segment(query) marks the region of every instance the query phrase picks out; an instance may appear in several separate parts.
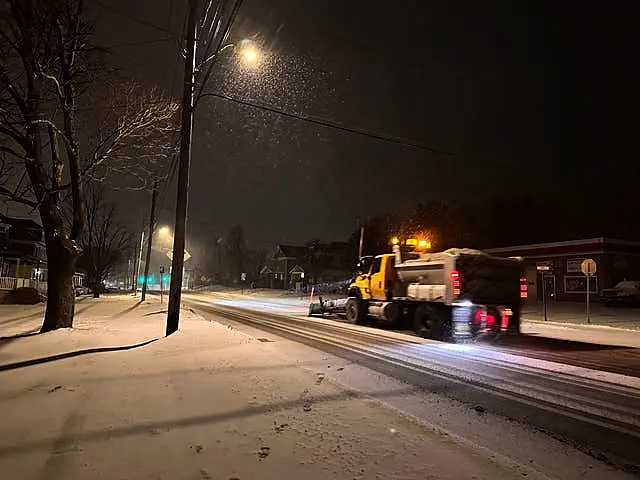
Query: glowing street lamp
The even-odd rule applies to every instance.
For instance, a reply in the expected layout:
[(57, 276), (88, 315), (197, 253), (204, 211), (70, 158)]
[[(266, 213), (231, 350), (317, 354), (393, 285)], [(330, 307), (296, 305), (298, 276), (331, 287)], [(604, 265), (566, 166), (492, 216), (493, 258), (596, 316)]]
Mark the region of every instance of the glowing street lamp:
[(169, 227), (167, 226), (162, 226), (158, 231), (158, 233), (160, 236), (167, 237), (171, 235), (171, 232)]
[(261, 58), (262, 56), (260, 51), (254, 43), (250, 40), (245, 39), (239, 42), (239, 47), (238, 55), (239, 53), (240, 62), (245, 66), (253, 68), (257, 67), (260, 63)]
[(256, 63), (258, 58), (258, 54), (257, 51), (251, 48), (249, 48), (242, 51), (241, 54), (244, 61), (250, 64), (254, 64)]

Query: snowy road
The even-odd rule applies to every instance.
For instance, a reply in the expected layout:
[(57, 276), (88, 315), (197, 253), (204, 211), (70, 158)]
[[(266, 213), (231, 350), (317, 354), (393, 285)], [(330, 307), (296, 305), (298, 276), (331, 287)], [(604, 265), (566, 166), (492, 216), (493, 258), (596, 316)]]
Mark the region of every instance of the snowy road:
[(401, 381), (429, 394), (434, 394), (488, 411), (510, 421), (527, 425), (570, 444), (595, 457), (637, 474), (640, 470), (637, 452), (640, 448), (640, 378), (515, 355), (491, 347), (443, 344), (400, 333), (345, 324), (329, 320), (302, 318), (304, 311), (299, 303), (283, 301), (283, 305), (264, 304), (258, 301), (241, 305), (235, 301), (200, 295), (186, 295), (183, 300), (206, 317), (249, 326), (344, 359), (375, 372)]

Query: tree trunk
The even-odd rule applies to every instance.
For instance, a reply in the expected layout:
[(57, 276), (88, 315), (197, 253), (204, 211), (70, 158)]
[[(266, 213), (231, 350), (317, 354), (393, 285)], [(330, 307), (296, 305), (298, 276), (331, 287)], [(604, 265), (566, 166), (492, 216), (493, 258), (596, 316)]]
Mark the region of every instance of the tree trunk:
[(61, 328), (72, 328), (75, 305), (75, 292), (73, 284), (73, 277), (77, 255), (71, 242), (67, 239), (63, 239), (59, 236), (52, 236), (47, 240), (48, 280), (47, 303), (43, 325), (40, 331), (42, 333)]

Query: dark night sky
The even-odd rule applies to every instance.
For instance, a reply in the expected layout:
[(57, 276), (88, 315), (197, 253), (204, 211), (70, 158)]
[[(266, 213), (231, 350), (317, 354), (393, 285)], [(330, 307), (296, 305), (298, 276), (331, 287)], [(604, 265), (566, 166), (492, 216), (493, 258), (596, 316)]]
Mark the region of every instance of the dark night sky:
[[(545, 195), (558, 191), (588, 192), (585, 186), (623, 173), (630, 178), (631, 134), (631, 96), (631, 63), (637, 55), (629, 53), (637, 42), (631, 33), (638, 23), (631, 7), (634, 2), (456, 1), (398, 1), (389, 3), (349, 0), (244, 0), (232, 37), (256, 36), (267, 48), (271, 61), (257, 72), (241, 72), (223, 65), (206, 89), (254, 100), (292, 112), (313, 115), (368, 130), (426, 142), (458, 153), (454, 156), (442, 156), (286, 118), (212, 98), (202, 100), (196, 116), (191, 179), (190, 234), (202, 243), (239, 222), (254, 242), (301, 242), (311, 238), (342, 239), (356, 228), (357, 219), (434, 196), (449, 199), (495, 191), (532, 189)], [(92, 4), (97, 18), (96, 41), (104, 46), (159, 39), (163, 32), (134, 21), (128, 15), (179, 33), (184, 20), (184, 2), (180, 0), (101, 0), (122, 15)], [(174, 42), (167, 41), (115, 47), (111, 59), (127, 73), (180, 95), (181, 65)], [(126, 209), (137, 222), (147, 199), (138, 194), (133, 200), (141, 209)], [(172, 221), (173, 200), (164, 201), (161, 221)]]

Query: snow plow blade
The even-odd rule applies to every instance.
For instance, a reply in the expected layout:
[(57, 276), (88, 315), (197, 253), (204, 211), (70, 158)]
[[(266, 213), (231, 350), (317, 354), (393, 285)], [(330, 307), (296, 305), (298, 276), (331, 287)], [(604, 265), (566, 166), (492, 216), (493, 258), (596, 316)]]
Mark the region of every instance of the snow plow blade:
[(347, 298), (334, 300), (323, 300), (319, 297), (319, 301), (310, 303), (309, 308), (308, 316), (318, 315), (321, 316), (327, 313), (336, 314), (346, 314), (346, 308)]

